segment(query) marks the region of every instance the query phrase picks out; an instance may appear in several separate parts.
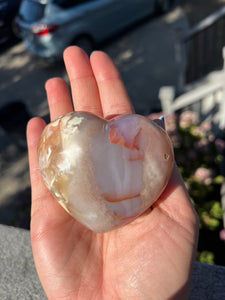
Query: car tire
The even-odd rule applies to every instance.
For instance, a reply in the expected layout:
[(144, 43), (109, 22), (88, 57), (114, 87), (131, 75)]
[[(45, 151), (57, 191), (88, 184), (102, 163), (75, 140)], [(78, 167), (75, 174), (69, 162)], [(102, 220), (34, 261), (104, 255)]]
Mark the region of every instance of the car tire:
[(93, 52), (94, 48), (94, 44), (93, 40), (89, 37), (87, 36), (81, 36), (79, 37), (74, 39), (72, 43), (72, 44), (77, 46), (81, 48), (89, 55)]
[(15, 35), (14, 26), (15, 14), (10, 14), (12, 15), (8, 15), (5, 22), (6, 22), (4, 33), (2, 38), (1, 39), (1, 43), (7, 42), (11, 43), (11, 42), (15, 41), (15, 42), (19, 41), (19, 40), (18, 36)]
[(170, 0), (156, 0), (155, 4), (156, 10), (156, 12), (162, 14), (166, 13), (170, 10), (172, 1)]

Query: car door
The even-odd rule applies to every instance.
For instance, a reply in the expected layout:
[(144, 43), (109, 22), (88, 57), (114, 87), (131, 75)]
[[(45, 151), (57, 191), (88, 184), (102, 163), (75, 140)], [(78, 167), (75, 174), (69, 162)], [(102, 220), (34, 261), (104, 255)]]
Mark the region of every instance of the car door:
[(97, 38), (97, 40), (101, 40), (111, 36), (112, 35), (121, 30), (125, 27), (127, 23), (132, 16), (129, 10), (129, 2), (131, 1), (125, 0), (94, 0), (89, 2), (89, 7), (88, 12), (86, 17), (87, 17), (89, 25)]
[(136, 21), (138, 21), (142, 19), (146, 16), (153, 12), (154, 12), (155, 0), (124, 0), (120, 1), (123, 2), (123, 16), (124, 26), (129, 25)]
[(139, 17), (143, 17), (150, 14), (154, 12), (155, 8), (155, 0), (131, 0), (131, 2), (133, 1), (135, 6), (138, 11), (138, 13)]

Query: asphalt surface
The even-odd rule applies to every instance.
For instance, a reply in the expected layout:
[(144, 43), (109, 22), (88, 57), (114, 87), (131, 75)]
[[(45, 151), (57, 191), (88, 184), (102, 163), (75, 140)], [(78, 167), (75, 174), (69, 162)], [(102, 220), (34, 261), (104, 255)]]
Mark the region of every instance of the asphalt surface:
[[(68, 82), (67, 75), (63, 64), (50, 64), (38, 58), (28, 51), (21, 42), (2, 52), (0, 59), (0, 92), (1, 96), (0, 109), (7, 104), (11, 105), (8, 111), (4, 111), (0, 117), (0, 137), (2, 142), (0, 146), (0, 170), (1, 174), (0, 187), (0, 223), (28, 228), (29, 224), (28, 220), (30, 201), (30, 188), (25, 134), (26, 122), (32, 116), (47, 117), (49, 113), (45, 94), (44, 85), (48, 78), (58, 76), (63, 78)], [(110, 41), (103, 48), (113, 59), (120, 71), (135, 109), (137, 113), (145, 115), (160, 110), (160, 103), (158, 99), (158, 93), (161, 86), (172, 85), (178, 89), (183, 77), (184, 65), (179, 46), (179, 35), (187, 26), (186, 19), (181, 9), (177, 9), (162, 17), (151, 17)], [(20, 108), (16, 102), (22, 103), (24, 107)]]

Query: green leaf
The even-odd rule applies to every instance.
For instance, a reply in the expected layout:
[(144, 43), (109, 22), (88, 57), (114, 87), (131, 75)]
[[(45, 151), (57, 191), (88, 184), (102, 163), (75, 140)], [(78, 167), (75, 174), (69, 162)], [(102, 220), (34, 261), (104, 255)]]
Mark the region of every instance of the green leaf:
[(206, 250), (201, 252), (198, 255), (198, 259), (201, 263), (214, 264), (215, 264), (215, 256), (213, 252), (207, 251)]
[(211, 216), (216, 217), (214, 218), (222, 219), (223, 215), (223, 208), (222, 210), (221, 203), (217, 201), (215, 202), (214, 202), (210, 211)]
[(224, 177), (221, 175), (216, 176), (213, 180), (213, 183), (218, 184), (222, 184), (224, 180)]

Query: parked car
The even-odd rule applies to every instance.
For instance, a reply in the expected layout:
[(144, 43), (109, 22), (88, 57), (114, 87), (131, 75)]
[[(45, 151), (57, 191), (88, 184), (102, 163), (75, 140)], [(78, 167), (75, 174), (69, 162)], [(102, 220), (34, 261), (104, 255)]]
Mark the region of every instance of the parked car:
[(13, 37), (14, 37), (14, 19), (18, 11), (21, 1), (22, 0), (0, 0), (0, 43), (6, 42), (8, 40)]
[(95, 45), (112, 36), (133, 23), (158, 10), (164, 12), (169, 9), (172, 0), (79, 0), (23, 0), (20, 7), (16, 21), (18, 26), (19, 34), (28, 48), (39, 56), (50, 60), (54, 60), (62, 56), (63, 49), (72, 44), (78, 45), (89, 52), (93, 49)]

